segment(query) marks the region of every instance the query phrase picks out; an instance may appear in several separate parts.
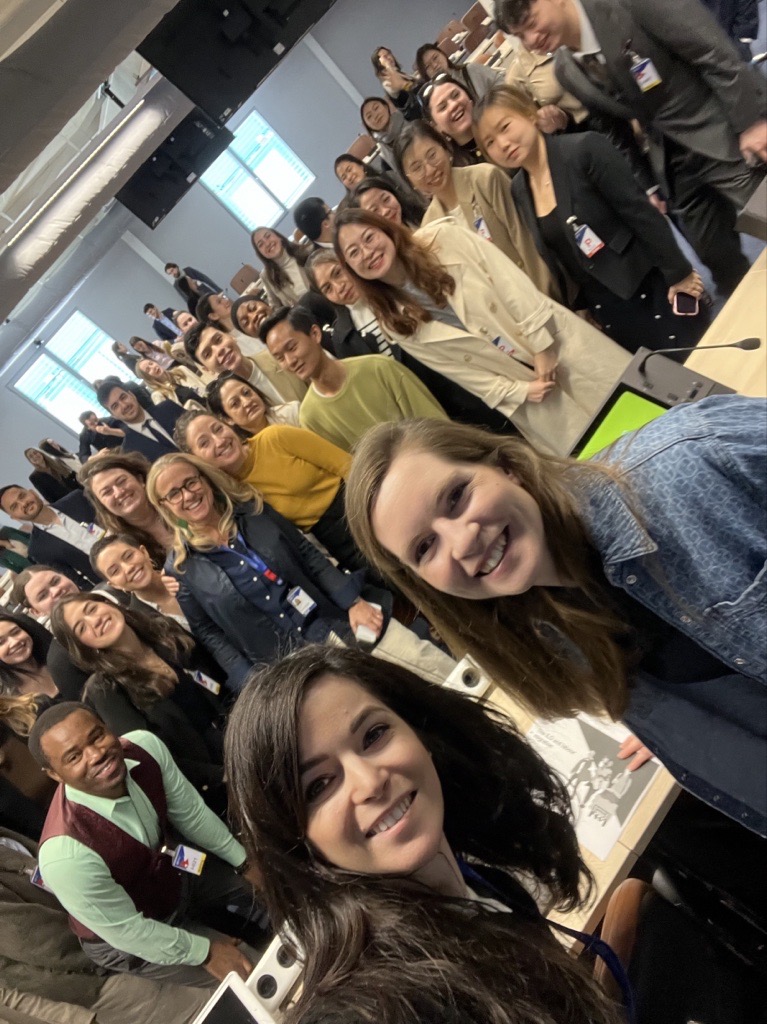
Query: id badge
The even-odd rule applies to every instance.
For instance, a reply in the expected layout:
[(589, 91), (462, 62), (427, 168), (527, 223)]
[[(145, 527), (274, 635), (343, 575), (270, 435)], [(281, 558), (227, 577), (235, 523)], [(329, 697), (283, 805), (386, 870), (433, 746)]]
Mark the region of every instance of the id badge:
[(663, 82), (650, 58), (640, 58), (633, 62), (630, 71), (642, 93), (646, 93)]
[(198, 670), (193, 673), (193, 677), (196, 683), (197, 683), (215, 695), (219, 694), (221, 689), (221, 685), (209, 677), (205, 674)]
[(499, 336), (493, 339), (493, 345), (503, 352), (511, 356), (513, 356), (515, 349), (507, 340)]
[(30, 877), (31, 884), (47, 892), (54, 893), (44, 882), (38, 865), (36, 865)]
[(584, 224), (579, 226), (575, 232), (575, 240), (580, 250), (586, 257), (590, 259), (604, 247), (604, 243), (601, 239), (589, 226)]
[(173, 866), (178, 869), (197, 876), (201, 875), (207, 855), (205, 852), (199, 851), (189, 846), (180, 844), (174, 852), (172, 862)]
[(288, 602), (304, 617), (310, 614), (317, 606), (316, 602), (300, 587), (297, 586), (290, 590), (287, 596)]
[(484, 217), (480, 216), (474, 220), (474, 228), (477, 234), (478, 234), (485, 239), (492, 242), (492, 237), (485, 221)]

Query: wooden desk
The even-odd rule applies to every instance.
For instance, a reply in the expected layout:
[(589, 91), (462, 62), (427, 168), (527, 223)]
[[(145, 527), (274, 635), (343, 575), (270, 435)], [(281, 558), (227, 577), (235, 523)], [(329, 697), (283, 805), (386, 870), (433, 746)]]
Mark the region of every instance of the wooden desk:
[[(594, 930), (603, 917), (612, 894), (620, 883), (627, 877), (662, 821), (678, 794), (679, 788), (670, 773), (660, 768), (617, 842), (605, 860), (600, 860), (588, 850), (582, 849), (583, 858), (594, 878), (593, 895), (588, 905), (566, 914), (553, 912), (548, 915), (551, 919), (578, 930), (589, 932)], [(498, 686), (488, 692), (488, 700), (511, 718), (523, 734), (527, 733), (535, 720)], [(572, 940), (559, 936), (568, 947), (576, 944)]]
[[(702, 338), (696, 350), (686, 361), (686, 367), (699, 372), (749, 397), (767, 397), (767, 248), (761, 254)], [(718, 350), (706, 353), (706, 346), (739, 340), (747, 337), (760, 337), (762, 344), (761, 348), (751, 352), (736, 350)]]

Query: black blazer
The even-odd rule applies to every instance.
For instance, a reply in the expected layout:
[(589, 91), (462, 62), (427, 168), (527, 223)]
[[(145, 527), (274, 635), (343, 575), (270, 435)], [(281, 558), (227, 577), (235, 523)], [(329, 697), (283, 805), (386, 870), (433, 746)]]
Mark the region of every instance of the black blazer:
[[(274, 660), (286, 646), (286, 636), (271, 620), (236, 590), (224, 570), (203, 551), (189, 550), (187, 558), (178, 571), (174, 571), (171, 559), (165, 568), (179, 579), (178, 600), (189, 622), (192, 634), (207, 647), (227, 674), (229, 684), (235, 692), (240, 689), (253, 665)], [(352, 641), (345, 611), (362, 593), (381, 605), (386, 619), (391, 610), (391, 597), (386, 591), (364, 585), (362, 573), (348, 574), (335, 567), (295, 526), (266, 504), (261, 514), (254, 513), (251, 503), (235, 508), (235, 524), (248, 545), (285, 579), (302, 588), (318, 603), (317, 616), (340, 621), (337, 631)]]
[[(119, 447), (123, 441), (122, 437), (102, 434), (84, 427), (79, 436), (78, 458), (82, 464), (90, 458), (92, 448), (97, 451)], [(109, 427), (121, 427), (118, 421), (110, 417), (103, 420)]]
[[(544, 136), (557, 203), (556, 215), (572, 255), (585, 272), (621, 298), (626, 299), (633, 295), (648, 272), (657, 266), (669, 286), (679, 282), (691, 272), (692, 266), (680, 250), (665, 219), (649, 202), (637, 185), (626, 161), (604, 137), (596, 133), (587, 132), (578, 135)], [(522, 171), (513, 178), (512, 193), (520, 214), (531, 233), (539, 252), (554, 274), (558, 271), (556, 256), (542, 240), (527, 174)], [(579, 224), (587, 224), (605, 243), (603, 248), (590, 259), (579, 250), (572, 227), (566, 221), (573, 215)]]
[[(174, 342), (179, 335), (166, 326), (158, 319), (153, 319), (152, 323), (155, 334), (163, 340)], [(169, 308), (161, 311), (167, 319), (172, 320), (174, 310)]]
[[(49, 565), (66, 575), (84, 589), (90, 590), (100, 580), (90, 565), (88, 555), (67, 542), (47, 532), (33, 526), (28, 552), (29, 557), (38, 564)], [(51, 505), (53, 509), (81, 523), (95, 523), (95, 512), (81, 490), (77, 490)]]
[(29, 476), (30, 483), (48, 503), (57, 501), (69, 494), (81, 489), (73, 471), (66, 480), (62, 481), (55, 477), (49, 472), (42, 470), (34, 470)]
[[(118, 421), (119, 425), (125, 432), (125, 438), (121, 445), (124, 452), (137, 451), (144, 455), (152, 462), (162, 455), (174, 452), (178, 450), (176, 446), (170, 442), (164, 440), (160, 441), (147, 437), (122, 421)], [(175, 402), (167, 400), (156, 405), (152, 405), (146, 408), (146, 412), (151, 419), (155, 419), (164, 430), (172, 436), (175, 424), (185, 410)]]

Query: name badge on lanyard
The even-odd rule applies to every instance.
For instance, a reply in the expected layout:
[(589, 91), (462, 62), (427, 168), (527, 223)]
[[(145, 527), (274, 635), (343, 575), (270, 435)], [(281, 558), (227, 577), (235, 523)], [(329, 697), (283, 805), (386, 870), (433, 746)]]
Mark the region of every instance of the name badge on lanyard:
[(289, 604), (305, 617), (311, 613), (317, 606), (316, 602), (300, 587), (296, 586), (289, 591), (287, 598)]
[(198, 670), (192, 674), (195, 682), (203, 687), (215, 695), (219, 694), (221, 689), (221, 685), (202, 672)]
[(477, 234), (489, 241), (492, 242), (492, 237), (485, 220), (481, 215), (477, 215), (474, 221), (474, 228)]
[(629, 39), (624, 48), (624, 54), (630, 58), (630, 71), (638, 87), (642, 93), (646, 93), (662, 83), (662, 79), (650, 58), (642, 58), (630, 48), (631, 41)]
[(499, 336), (493, 339), (493, 345), (506, 354), (513, 356), (515, 349), (507, 340)]
[(172, 856), (173, 867), (188, 873), (199, 876), (202, 872), (207, 855), (205, 852), (199, 851), (187, 845), (179, 844)]
[(573, 230), (576, 243), (579, 249), (586, 257), (590, 259), (600, 251), (604, 247), (604, 243), (600, 237), (586, 224), (578, 224), (576, 217), (572, 216), (567, 220), (567, 224), (571, 226)]
[(239, 551), (233, 547), (221, 549), (240, 556), (245, 561), (257, 572), (266, 579), (279, 585), (284, 581), (271, 569), (267, 565), (260, 556), (251, 550), (247, 545), (242, 535), (238, 533), (237, 539), (245, 550)]
[(45, 883), (42, 877), (39, 866), (36, 865), (30, 876), (30, 880), (31, 884), (47, 892), (52, 893), (54, 892)]

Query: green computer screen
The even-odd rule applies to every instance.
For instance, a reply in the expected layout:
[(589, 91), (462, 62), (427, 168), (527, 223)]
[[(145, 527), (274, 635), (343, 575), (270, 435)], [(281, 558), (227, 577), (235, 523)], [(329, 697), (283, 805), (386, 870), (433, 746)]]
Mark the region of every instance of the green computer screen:
[(587, 459), (608, 446), (625, 434), (637, 429), (663, 414), (667, 408), (651, 400), (630, 391), (626, 391), (618, 396), (594, 430), (577, 456), (579, 460)]

